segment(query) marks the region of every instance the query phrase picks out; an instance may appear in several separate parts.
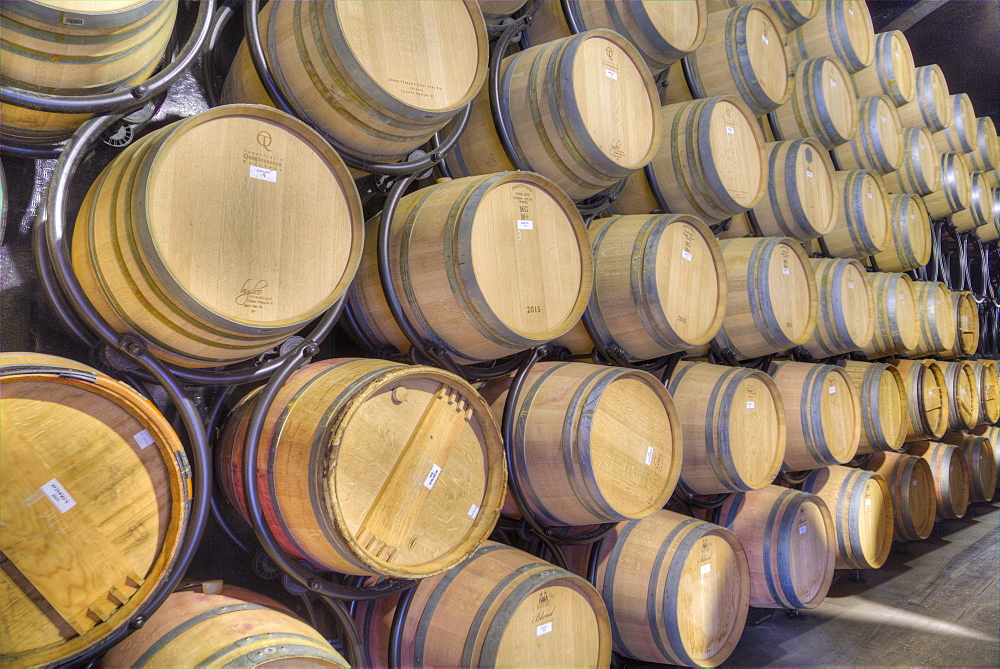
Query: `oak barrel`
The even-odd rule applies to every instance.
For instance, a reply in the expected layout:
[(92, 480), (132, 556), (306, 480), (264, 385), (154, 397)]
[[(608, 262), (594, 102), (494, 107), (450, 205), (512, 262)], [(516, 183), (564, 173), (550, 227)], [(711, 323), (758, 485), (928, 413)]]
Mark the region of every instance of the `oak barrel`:
[(940, 67), (935, 64), (916, 68), (916, 93), (913, 101), (899, 107), (900, 119), (905, 127), (925, 127), (933, 133), (943, 130), (952, 123), (953, 110), (949, 97), (948, 84)]
[(917, 345), (906, 352), (916, 357), (922, 357), (950, 350), (954, 344), (957, 329), (954, 310), (948, 288), (943, 282), (927, 281), (915, 281), (913, 283), (920, 333)]
[(878, 473), (888, 484), (893, 506), (894, 528), (894, 539), (899, 541), (928, 539), (933, 529), (936, 512), (935, 489), (932, 471), (927, 461), (919, 456), (888, 452), (879, 452), (872, 455), (863, 468)]
[(823, 1), (817, 16), (788, 35), (788, 49), (792, 62), (824, 56), (839, 59), (851, 74), (858, 72), (875, 62), (876, 40), (871, 18), (865, 2), (858, 0)]
[(978, 143), (978, 132), (977, 121), (971, 99), (967, 94), (962, 93), (949, 96), (948, 104), (952, 107), (952, 120), (944, 129), (934, 133), (933, 137), (938, 150), (943, 153), (952, 152), (962, 154), (969, 154), (976, 150)]
[[(575, 206), (557, 185), (541, 175), (522, 171), (444, 181), (401, 197), (391, 224), (389, 258), (392, 282), (406, 318), (424, 340), (434, 342), (459, 360), (480, 361), (500, 358), (561, 336), (579, 321), (592, 292), (593, 264), (586, 228)], [(368, 221), (366, 246), (357, 278), (348, 294), (348, 305), (356, 327), (354, 335), (371, 349), (388, 343), (405, 353), (411, 345), (392, 316), (380, 281), (376, 247), (380, 214)]]
[[(1000, 166), (1000, 140), (998, 136), (997, 129), (991, 117), (985, 116), (976, 119), (975, 147), (970, 156), (974, 169), (985, 172), (996, 171)], [(999, 185), (993, 182), (992, 186)]]
[(254, 357), (273, 348), (331, 307), (350, 285), (360, 261), (363, 238), (361, 203), (355, 186), (339, 155), (307, 124), (274, 109), (253, 105), (219, 106), (164, 127), (135, 142), (106, 167), (90, 189), (78, 213), (72, 247), (73, 264), (88, 298), (115, 330), (140, 334), (157, 357), (186, 367), (213, 367)]
[[(1000, 471), (1000, 427), (980, 425), (972, 431), (974, 435), (983, 436), (988, 439), (993, 447), (995, 461), (998, 471)], [(998, 487), (1000, 487), (1000, 480), (998, 480)]]
[[(982, 425), (991, 425), (997, 423), (1000, 418), (1000, 378), (998, 378), (998, 369), (997, 362), (992, 360), (977, 360), (972, 363), (976, 373), (977, 387), (980, 397), (980, 415), (978, 423)], [(1000, 449), (1000, 443), (994, 438), (994, 447)]]
[[(983, 175), (986, 179), (988, 184), (995, 189), (1000, 187), (1000, 166), (991, 170), (984, 171)], [(997, 141), (1000, 141), (999, 137)]]
[[(682, 459), (681, 419), (668, 392), (656, 377), (643, 371), (573, 362), (547, 362), (536, 364), (526, 378), (516, 408), (510, 475), (516, 478), (533, 515), (546, 525), (576, 526), (642, 518), (662, 508), (676, 487)], [(497, 421), (501, 421), (511, 377), (503, 377), (489, 382), (480, 390), (491, 406)], [(517, 515), (518, 509), (510, 496), (504, 506), (504, 514)]]
[[(999, 218), (993, 222), (993, 223), (975, 228), (974, 233), (982, 242), (991, 242), (1000, 240), (1000, 218)], [(1000, 189), (994, 189), (995, 196)]]
[(802, 491), (816, 495), (824, 500), (832, 515), (837, 541), (836, 568), (849, 569), (879, 569), (885, 562), (891, 549), (894, 527), (893, 507), (888, 485), (882, 477), (875, 473), (849, 467), (832, 466), (814, 470), (802, 484)]
[(781, 396), (773, 380), (762, 372), (752, 369), (734, 368), (704, 363), (679, 362), (670, 382), (669, 390), (674, 399), (684, 434), (682, 474), (678, 486), (693, 494), (712, 494), (760, 489), (772, 482), (779, 472), (784, 455), (786, 440), (786, 417)]
[(858, 134), (846, 144), (833, 149), (833, 153), (842, 169), (873, 169), (884, 175), (894, 172), (902, 167), (904, 161), (905, 145), (903, 139), (903, 129), (896, 109), (886, 95), (877, 97), (863, 98), (858, 101)]
[(977, 227), (991, 224), (995, 220), (993, 190), (987, 183), (981, 172), (973, 172), (969, 175), (971, 180), (970, 199), (967, 208), (952, 214), (951, 222), (959, 232), (969, 232)]
[(943, 153), (941, 157), (941, 188), (923, 197), (925, 205), (931, 217), (937, 219), (942, 218), (961, 211), (969, 206), (971, 199), (972, 191), (971, 166), (968, 159), (964, 154), (952, 153)]
[(480, 0), (478, 3), (484, 18), (488, 24), (500, 24), (505, 18), (514, 14), (518, 11), (526, 4), (527, 0)]
[(963, 456), (969, 472), (969, 497), (971, 502), (990, 502), (994, 497), (998, 481), (998, 475), (996, 463), (995, 444), (987, 435), (972, 435), (956, 432), (952, 432), (945, 435), (942, 440), (958, 447)]
[[(805, 23), (815, 17), (820, 9), (820, 4), (814, 0), (759, 0), (764, 4), (778, 17), (787, 29), (791, 30)], [(709, 12), (728, 11), (733, 8), (753, 3), (758, 0), (720, 0), (707, 2)]]
[(932, 474), (936, 507), (936, 515), (938, 519), (952, 519), (961, 518), (965, 515), (970, 499), (970, 474), (963, 454), (957, 446), (936, 442), (921, 441), (910, 444), (907, 451), (911, 454), (922, 457), (930, 466)]
[(181, 441), (154, 405), (130, 387), (90, 367), (65, 358), (33, 353), (4, 353), (0, 355), (0, 423), (0, 497), (4, 518), (0, 541), (2, 556), (0, 600), (4, 621), (0, 644), (0, 661), (6, 666), (65, 665), (122, 627), (147, 603), (151, 594), (173, 570), (186, 529), (192, 492), (190, 468)]
[(889, 204), (882, 178), (875, 170), (853, 170), (849, 171), (834, 171), (833, 177), (839, 214), (837, 223), (832, 231), (823, 237), (832, 256), (848, 258), (863, 258), (888, 249), (891, 242), (891, 226)]
[(916, 74), (912, 53), (904, 33), (900, 29), (877, 33), (875, 37), (874, 63), (854, 73), (852, 77), (855, 90), (859, 97), (887, 96), (893, 105), (897, 107), (911, 102), (916, 94)]
[(979, 423), (980, 409), (980, 395), (977, 384), (975, 369), (971, 361), (959, 361), (949, 362), (945, 361), (939, 363), (942, 367), (944, 372), (948, 394), (949, 408), (949, 429), (955, 431), (968, 430), (974, 428)]
[(942, 366), (933, 361), (911, 360), (893, 360), (892, 364), (896, 366), (905, 382), (907, 391), (907, 401), (906, 442), (922, 440), (939, 440), (948, 429), (950, 414), (947, 385)]
[(819, 496), (769, 484), (765, 489), (732, 495), (719, 509), (719, 524), (734, 532), (745, 550), (750, 570), (750, 606), (766, 608), (787, 608), (802, 609), (815, 608), (825, 599), (833, 577), (837, 544), (833, 519), (826, 503)]
[(889, 195), (891, 238), (891, 245), (889, 249), (874, 255), (875, 261), (881, 270), (892, 272), (901, 272), (917, 269), (926, 265), (930, 260), (932, 248), (932, 236), (929, 218), (921, 197), (911, 194)]
[(914, 283), (907, 275), (899, 273), (871, 272), (866, 277), (872, 288), (875, 307), (875, 323), (874, 334), (870, 344), (861, 349), (870, 357), (882, 357), (896, 353), (903, 353), (916, 347), (919, 341), (920, 328)]
[(849, 360), (844, 360), (840, 364), (851, 378), (859, 395), (863, 428), (860, 435), (858, 454), (866, 454), (878, 451), (897, 451), (902, 447), (906, 433), (907, 390), (902, 377), (895, 366), (883, 363), (868, 363)]
[[(500, 433), (485, 401), (471, 386), (453, 374), (435, 368), (376, 360), (341, 358), (308, 364), (288, 378), (265, 417), (256, 467), (262, 510), (281, 547), (289, 554), (324, 569), (359, 575), (372, 574), (403, 578), (421, 578), (440, 573), (469, 557), (493, 529), (504, 497), (506, 470)], [(242, 478), (245, 431), (259, 394), (246, 395), (227, 420), (215, 452), (219, 483), (231, 503), (247, 518)]]
[[(979, 347), (980, 333), (980, 323), (978, 305), (973, 294), (968, 291), (952, 291), (950, 295), (956, 324), (956, 334), (955, 343), (949, 352), (942, 354), (945, 358), (963, 358), (975, 355)], [(976, 366), (978, 376), (980, 367)], [(978, 365), (978, 361), (973, 365)], [(980, 415), (984, 415), (981, 410)]]
[[(608, 667), (611, 661), (612, 639), (608, 612), (598, 592), (584, 579), (515, 548), (488, 541), (467, 560), (446, 574), (418, 581), (405, 616), (401, 621), (401, 667)], [(387, 651), (398, 596), (359, 603), (355, 617), (365, 647), (364, 667), (389, 667)]]
[(832, 175), (833, 167), (828, 151), (816, 139), (806, 138), (765, 144), (768, 161), (767, 193), (752, 210), (758, 226), (763, 236), (787, 236), (802, 240), (814, 239), (830, 232), (836, 224), (838, 212)]
[(941, 188), (941, 166), (940, 155), (935, 146), (930, 131), (925, 127), (903, 128), (903, 162), (901, 168), (884, 176), (884, 181), (888, 192), (892, 194), (909, 193), (920, 195), (927, 195)]
[[(279, 87), (298, 116), (306, 118), (365, 160), (376, 162), (396, 162), (424, 144), (464, 108), (483, 87), (488, 67), (487, 34), (483, 16), (474, 2), (350, 2), (270, 2), (260, 11), (260, 34), (269, 66)], [(274, 105), (256, 74), (245, 40), (237, 52), (221, 95), (223, 102), (247, 102)]]
[(767, 118), (776, 139), (788, 139), (814, 137), (829, 150), (853, 140), (858, 133), (859, 123), (857, 109), (858, 101), (853, 89), (848, 72), (837, 59), (830, 57), (821, 57), (803, 61), (795, 65), (791, 81), (791, 95), (789, 101), (768, 114)]
[(875, 321), (874, 296), (864, 268), (857, 260), (813, 258), (811, 262), (814, 272), (819, 299), (817, 326), (813, 336), (802, 346), (816, 358), (825, 358), (860, 350), (869, 344), (874, 333)]

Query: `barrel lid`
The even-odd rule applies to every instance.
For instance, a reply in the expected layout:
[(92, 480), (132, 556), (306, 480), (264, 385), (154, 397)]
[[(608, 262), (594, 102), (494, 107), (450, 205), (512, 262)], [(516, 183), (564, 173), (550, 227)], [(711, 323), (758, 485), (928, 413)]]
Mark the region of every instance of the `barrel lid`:
[(765, 251), (768, 255), (766, 262), (769, 307), (773, 314), (773, 319), (784, 336), (797, 344), (805, 343), (812, 336), (816, 323), (817, 297), (814, 275), (802, 248), (790, 238), (785, 238)]
[(655, 45), (663, 44), (671, 51), (692, 52), (703, 42), (707, 26), (707, 11), (704, 2), (663, 2), (659, 0), (637, 0), (626, 3), (616, 3), (616, 9), (629, 11), (635, 15), (643, 35)]
[(909, 155), (907, 159), (918, 169), (922, 178), (920, 182), (926, 185), (930, 192), (938, 190), (941, 186), (941, 161), (931, 132), (925, 127), (907, 128), (903, 133), (909, 133)]
[[(915, 67), (912, 54), (907, 40), (903, 32), (898, 30), (888, 32), (889, 46), (887, 55), (891, 64), (891, 71), (894, 84), (899, 94), (899, 98), (904, 104), (913, 100), (915, 95), (916, 82)], [(878, 33), (877, 40), (885, 39), (886, 33)]]
[(878, 173), (872, 170), (864, 170), (858, 185), (858, 195), (866, 229), (870, 237), (874, 240), (883, 240), (879, 247), (884, 249), (888, 247), (891, 242), (891, 225), (883, 180)]
[[(826, 111), (829, 125), (833, 132), (829, 134), (834, 138), (839, 138), (844, 142), (854, 139), (858, 130), (858, 117), (857, 106), (858, 102), (848, 70), (835, 58), (823, 56), (819, 71), (814, 75), (818, 78), (821, 93), (820, 100)], [(797, 76), (803, 76), (797, 72)]]
[(837, 223), (837, 212), (834, 187), (831, 175), (832, 165), (827, 158), (828, 154), (822, 145), (814, 139), (808, 138), (803, 140), (799, 140), (795, 150), (794, 184), (802, 212), (812, 230), (821, 235), (831, 232)]
[(748, 489), (760, 489), (771, 483), (779, 472), (785, 451), (785, 429), (784, 412), (777, 389), (772, 380), (763, 373), (753, 372), (739, 379), (732, 393), (727, 425), (729, 443), (719, 447), (729, 449), (735, 471)]
[[(749, 109), (736, 98), (729, 96), (723, 96), (714, 99), (708, 119), (700, 121), (709, 125), (708, 133), (712, 159), (712, 165), (724, 192), (741, 207), (750, 208), (757, 204), (767, 180), (767, 168), (763, 160), (748, 159), (763, 154), (763, 137)], [(733, 160), (732, 155), (749, 158), (744, 160)], [(703, 156), (702, 161), (707, 163), (707, 159)]]
[[(874, 307), (872, 291), (866, 279), (867, 272), (858, 260), (839, 260), (833, 261), (843, 265), (843, 271), (840, 277), (840, 300), (845, 318), (844, 325), (852, 341), (856, 342), (860, 348), (868, 345), (874, 332)], [(813, 260), (814, 266), (818, 260)]]
[(862, 0), (850, 0), (843, 2), (827, 3), (828, 12), (835, 13), (836, 29), (844, 46), (844, 55), (851, 60), (851, 71), (857, 71), (872, 64), (875, 57), (875, 51), (876, 39), (872, 21), (866, 2)]
[(974, 159), (977, 168), (986, 171), (1000, 167), (1000, 139), (997, 134), (997, 129), (991, 117), (985, 116), (977, 119), (976, 130), (976, 155)]
[(744, 27), (745, 31), (746, 55), (749, 60), (749, 72), (744, 66), (744, 75), (749, 79), (753, 78), (767, 98), (780, 104), (787, 102), (789, 93), (788, 56), (785, 46), (786, 33), (783, 27), (771, 18), (775, 16), (765, 5), (755, 5), (746, 10)]
[(948, 130), (954, 137), (953, 148), (959, 153), (969, 153), (975, 150), (977, 143), (977, 124), (973, 105), (970, 96), (964, 92), (950, 96), (953, 109), (953, 119)]
[(918, 75), (917, 84), (918, 98), (926, 116), (928, 112), (927, 106), (933, 105), (933, 109), (940, 121), (940, 127), (944, 128), (951, 125), (954, 112), (949, 100), (949, 91), (947, 81), (941, 68), (936, 64), (916, 68)]

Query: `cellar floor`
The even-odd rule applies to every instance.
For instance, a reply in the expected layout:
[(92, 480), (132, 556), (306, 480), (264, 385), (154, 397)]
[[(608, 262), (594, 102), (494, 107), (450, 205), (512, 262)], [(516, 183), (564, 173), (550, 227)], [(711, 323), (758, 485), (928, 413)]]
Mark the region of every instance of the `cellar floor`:
[(971, 504), (965, 518), (939, 522), (928, 541), (895, 544), (886, 564), (879, 570), (861, 572), (864, 583), (852, 583), (851, 572), (837, 570), (828, 598), (816, 609), (802, 612), (800, 618), (789, 619), (782, 610), (755, 627), (749, 623), (769, 612), (753, 609), (740, 642), (723, 667), (779, 666), (786, 667), (851, 666), (1000, 667), (1000, 502)]

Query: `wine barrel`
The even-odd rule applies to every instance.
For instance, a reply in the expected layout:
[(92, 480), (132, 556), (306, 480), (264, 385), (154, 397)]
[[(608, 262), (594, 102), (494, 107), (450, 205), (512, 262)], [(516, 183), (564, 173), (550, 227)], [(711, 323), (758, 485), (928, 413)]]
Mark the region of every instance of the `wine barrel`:
[(906, 433), (907, 390), (902, 377), (895, 366), (883, 363), (868, 363), (844, 360), (840, 364), (851, 378), (859, 395), (863, 429), (860, 435), (858, 454), (866, 454), (878, 451), (897, 451), (902, 447)]
[[(148, 0), (119, 0), (108, 2), (72, 2), (65, 0), (47, 0), (43, 2), (3, 2), (0, 6), (0, 71), (5, 87), (14, 87), (35, 94), (53, 94), (65, 96), (95, 95), (137, 85), (149, 78), (162, 58), (173, 31), (178, 3), (174, 0), (155, 2)], [(47, 144), (68, 138), (91, 114), (67, 114), (33, 110), (3, 103), (0, 107), (0, 134), (27, 143)]]
[(971, 502), (990, 502), (994, 497), (998, 481), (998, 475), (996, 463), (995, 444), (988, 436), (970, 435), (962, 433), (953, 432), (945, 435), (942, 440), (958, 447), (963, 456), (969, 472), (969, 498)]
[(902, 194), (889, 196), (891, 228), (891, 248), (873, 256), (879, 268), (885, 271), (900, 272), (921, 268), (929, 262), (932, 249), (932, 238), (929, 217), (921, 197), (911, 194)]
[[(996, 171), (1000, 166), (1000, 140), (998, 136), (997, 129), (991, 117), (986, 116), (976, 119), (975, 147), (970, 156), (973, 166), (977, 170), (985, 172)], [(1000, 184), (992, 183), (991, 186), (996, 186)]]
[(726, 219), (757, 205), (764, 196), (768, 181), (767, 157), (761, 132), (752, 114), (740, 100), (732, 96), (720, 96), (665, 106), (661, 110), (663, 135), (658, 150), (647, 171), (630, 176), (614, 204), (615, 212), (625, 214), (645, 214), (659, 209), (661, 199), (670, 212), (694, 214), (710, 223)]
[[(266, 521), (284, 550), (323, 569), (358, 575), (374, 574), (402, 578), (423, 578), (447, 570), (470, 556), (492, 530), (502, 505), (506, 473), (501, 436), (487, 404), (471, 386), (451, 373), (429, 367), (374, 360), (344, 358), (312, 363), (295, 372), (280, 390), (265, 417), (257, 461), (260, 501)], [(243, 455), (247, 425), (259, 396), (256, 391), (245, 397), (227, 420), (216, 450), (216, 467), (222, 489), (234, 507), (247, 517), (243, 485)]]
[(782, 468), (787, 471), (802, 471), (846, 463), (854, 457), (858, 447), (862, 425), (862, 418), (858, 395), (850, 377), (842, 368), (832, 365), (791, 362), (773, 362), (769, 370), (783, 400), (787, 425), (787, 441)]
[(786, 419), (781, 397), (773, 380), (761, 371), (701, 363), (680, 362), (670, 380), (669, 390), (674, 399), (684, 435), (682, 475), (679, 482), (680, 487), (692, 494), (712, 494), (760, 489), (772, 482), (779, 472), (784, 455), (786, 439)]
[(905, 127), (925, 127), (933, 133), (943, 130), (952, 123), (953, 108), (949, 99), (949, 92), (947, 82), (942, 71), (937, 64), (915, 68), (916, 92), (914, 100), (898, 108), (901, 121)]
[[(515, 409), (510, 477), (515, 477), (532, 514), (543, 524), (555, 526), (576, 526), (643, 518), (662, 508), (676, 487), (682, 458), (681, 421), (670, 395), (658, 379), (647, 372), (575, 362), (536, 364), (526, 378)], [(480, 390), (500, 422), (512, 377), (504, 377), (489, 382)], [(518, 515), (518, 508), (509, 496), (503, 510), (506, 515)]]
[[(260, 13), (260, 33), (267, 60), (281, 90), (298, 116), (307, 119), (363, 159), (374, 162), (396, 162), (423, 145), (465, 107), (484, 85), (488, 62), (486, 25), (476, 4), (460, 2), (409, 3), (381, 2), (279, 2), (266, 4)], [(240, 45), (221, 94), (222, 101), (274, 104), (258, 78), (245, 39)]]
[(937, 151), (930, 132), (925, 126), (911, 128), (903, 128), (904, 154), (902, 168), (883, 177), (888, 192), (892, 194), (910, 193), (920, 195), (927, 195), (941, 188), (941, 170), (940, 155)]
[(977, 385), (975, 369), (971, 361), (956, 361), (954, 362), (940, 362), (944, 373), (948, 395), (949, 409), (949, 429), (955, 431), (969, 430), (975, 427), (979, 422), (980, 410), (980, 396)]
[(771, 485), (761, 490), (731, 495), (719, 509), (719, 524), (734, 532), (745, 550), (750, 568), (750, 606), (766, 608), (787, 608), (802, 609), (815, 608), (825, 599), (833, 577), (837, 544), (833, 519), (826, 503), (816, 495)]
[(287, 663), (301, 666), (346, 668), (351, 666), (326, 640), (322, 634), (300, 620), (279, 610), (232, 595), (179, 591), (170, 595), (159, 609), (135, 632), (110, 650), (100, 663), (104, 667), (164, 667), (229, 666), (252, 667)]
[(850, 171), (834, 171), (833, 176), (836, 198), (841, 216), (833, 230), (823, 237), (831, 254), (837, 257), (860, 259), (888, 249), (891, 243), (891, 226), (889, 205), (884, 184), (880, 175), (871, 169)]
[(993, 189), (989, 187), (981, 172), (973, 172), (969, 175), (971, 181), (970, 200), (967, 208), (952, 214), (951, 222), (959, 232), (968, 232), (979, 226), (989, 225), (994, 219), (994, 204)]
[(830, 57), (821, 57), (803, 61), (795, 65), (792, 77), (790, 100), (768, 114), (768, 122), (776, 139), (788, 139), (814, 137), (828, 149), (832, 149), (853, 140), (858, 132), (859, 121), (857, 111), (858, 101), (853, 89), (848, 72), (837, 59)]
[[(608, 667), (611, 661), (612, 641), (608, 612), (598, 592), (584, 579), (515, 548), (488, 541), (473, 556), (448, 573), (416, 582), (410, 604), (402, 618), (400, 666), (412, 667)], [(388, 646), (398, 595), (359, 603), (355, 617), (365, 649), (364, 667), (389, 667)]]
[(926, 460), (918, 456), (888, 452), (878, 452), (871, 456), (864, 468), (875, 472), (884, 478), (889, 488), (893, 506), (894, 528), (894, 539), (898, 541), (921, 540), (928, 538), (932, 532), (935, 520), (936, 509), (934, 481), (930, 466)]
[(564, 12), (568, 11), (581, 31), (601, 28), (617, 32), (630, 41), (640, 53), (653, 74), (657, 74), (697, 49), (704, 42), (708, 25), (708, 9), (706, 0), (694, 0), (683, 2), (661, 2), (657, 0), (602, 0), (591, 2), (543, 2), (533, 20), (527, 27), (524, 34), (529, 45), (536, 45), (566, 37), (572, 34)]
[(566, 547), (564, 551), (571, 570), (585, 577), (591, 558), (596, 566), (594, 583), (608, 609), (615, 652), (637, 660), (686, 666), (713, 667), (722, 663), (734, 649), (741, 635), (748, 611), (750, 579), (746, 556), (736, 536), (725, 528), (664, 510), (644, 519), (619, 523), (600, 544), (589, 547)]
[[(994, 450), (995, 464), (1000, 471), (1000, 427), (980, 425), (973, 430), (973, 435), (982, 436), (989, 440)], [(998, 486), (1000, 486), (1000, 480), (998, 480)]]
[[(613, 185), (650, 162), (660, 143), (661, 129), (659, 95), (652, 76), (641, 55), (626, 38), (610, 30), (597, 29), (523, 50), (502, 60), (500, 67), (499, 114), (503, 117), (511, 135), (512, 149), (525, 168), (550, 178), (574, 200), (585, 199)], [(469, 124), (453, 150), (444, 159), (451, 173), (460, 176), (491, 174), (514, 169), (494, 124), (487, 87), (473, 101)]]
[(907, 352), (915, 357), (922, 357), (950, 350), (954, 344), (957, 329), (954, 310), (947, 286), (943, 282), (917, 281), (913, 283), (918, 318), (920, 326), (920, 335), (917, 345)]
[(823, 56), (835, 58), (842, 62), (850, 73), (860, 72), (874, 62), (876, 54), (876, 40), (871, 18), (865, 2), (858, 0), (823, 2), (816, 17), (790, 33), (788, 39), (788, 49), (793, 62)]
[(972, 180), (970, 174), (970, 164), (964, 154), (952, 153), (944, 153), (941, 157), (941, 165), (942, 181), (940, 189), (923, 197), (925, 205), (931, 217), (937, 219), (942, 218), (961, 211), (969, 206), (972, 193)]
[(874, 334), (870, 344), (862, 349), (869, 357), (882, 357), (896, 353), (901, 353), (913, 349), (919, 342), (920, 332), (915, 291), (913, 282), (907, 275), (900, 273), (872, 272), (866, 277), (872, 288), (875, 307), (875, 323)]
[(894, 519), (892, 501), (888, 485), (880, 475), (860, 469), (838, 466), (830, 466), (813, 471), (802, 484), (802, 491), (820, 497), (827, 505), (832, 515), (837, 541), (835, 567), (845, 569), (878, 569), (885, 563), (891, 548), (893, 535)]
[(494, 25), (499, 25), (506, 18), (514, 14), (518, 11), (526, 4), (527, 0), (481, 0), (477, 3), (482, 11), (483, 17), (487, 24)]
[[(810, 0), (760, 0), (778, 17), (786, 29), (792, 30), (812, 19), (819, 13), (820, 3)], [(728, 11), (733, 8), (753, 3), (758, 0), (719, 0), (707, 2), (709, 12)]]
[(720, 247), (710, 229), (695, 216), (687, 215), (612, 216), (593, 221), (588, 229), (593, 250), (595, 286), (587, 310), (591, 323), (590, 333), (581, 322), (554, 343), (568, 347), (573, 354), (590, 353), (594, 345), (590, 335), (596, 336), (602, 348), (617, 347), (629, 358), (637, 360), (651, 359), (710, 342), (721, 326), (726, 306), (726, 275)]
[(899, 29), (875, 34), (875, 47), (873, 64), (854, 73), (852, 79), (856, 93), (860, 97), (887, 96), (892, 105), (898, 107), (911, 102), (916, 94), (916, 74), (912, 53), (904, 33)]
[(63, 666), (117, 631), (148, 603), (149, 597), (174, 568), (186, 528), (191, 500), (191, 473), (181, 441), (155, 406), (130, 387), (73, 360), (33, 353), (0, 353), (2, 480), (0, 499), (4, 513), (0, 544), (3, 555), (1, 602), (5, 632), (0, 637), (0, 660), (6, 666)]
[[(978, 423), (982, 425), (989, 425), (997, 423), (1000, 418), (1000, 378), (998, 378), (998, 369), (996, 361), (990, 360), (975, 360), (973, 364), (976, 374), (978, 392), (980, 396), (980, 415)], [(1000, 440), (993, 439), (994, 447), (1000, 449)]]
[(716, 339), (720, 346), (730, 349), (737, 357), (750, 358), (786, 350), (807, 342), (816, 328), (818, 305), (818, 294), (812, 267), (802, 247), (790, 238), (726, 239), (720, 243), (725, 261), (728, 287), (727, 310), (722, 327)]
[(765, 151), (768, 156), (767, 194), (753, 209), (753, 215), (762, 234), (766, 236), (787, 236), (802, 240), (814, 239), (830, 232), (836, 224), (837, 210), (832, 177), (833, 167), (826, 149), (815, 139), (807, 138), (765, 144)]
[[(459, 360), (480, 361), (500, 358), (561, 336), (579, 321), (593, 288), (593, 263), (586, 229), (576, 207), (552, 181), (535, 173), (509, 172), (493, 175), (455, 179), (424, 188), (401, 198), (391, 223), (389, 258), (392, 282), (404, 314), (422, 339), (434, 342)], [(377, 258), (377, 235), (381, 214), (369, 220), (365, 249), (357, 279), (348, 293), (348, 307), (353, 318), (355, 336), (373, 350), (381, 344), (390, 344), (405, 353), (411, 345), (392, 315), (382, 289)]]
[(755, 116), (764, 115), (785, 103), (791, 94), (788, 77), (789, 65), (785, 46), (786, 30), (771, 12), (761, 3), (754, 3), (723, 12), (709, 13), (706, 36), (703, 45), (685, 59), (687, 77), (693, 98), (702, 98), (723, 95), (739, 96)]
[(903, 140), (903, 130), (896, 108), (886, 96), (859, 99), (858, 108), (858, 134), (845, 145), (832, 149), (841, 169), (873, 169), (884, 175), (897, 171), (903, 166), (905, 147)]
[(816, 330), (811, 339), (802, 346), (816, 358), (825, 358), (860, 350), (869, 344), (874, 333), (875, 319), (874, 296), (864, 268), (857, 260), (835, 259), (811, 259), (819, 297), (819, 305)]
[(169, 125), (132, 144), (106, 167), (90, 189), (78, 214), (72, 246), (72, 260), (86, 295), (115, 330), (140, 334), (156, 357), (187, 367), (214, 367), (258, 356), (279, 344), (332, 306), (349, 287), (360, 261), (363, 233), (361, 204), (356, 187), (341, 159), (313, 129), (283, 112), (256, 105), (219, 106)]
[(954, 313), (954, 317), (957, 325), (955, 343), (951, 350), (942, 356), (948, 358), (963, 358), (975, 355), (978, 349), (980, 336), (980, 326), (978, 306), (972, 293), (967, 291), (952, 291), (950, 295)]
[(906, 442), (922, 440), (939, 440), (948, 429), (950, 414), (947, 385), (942, 367), (934, 361), (908, 360), (894, 360), (890, 362), (896, 366), (906, 384), (907, 400)]
[(978, 131), (975, 113), (970, 97), (964, 93), (949, 96), (948, 104), (952, 106), (952, 120), (944, 129), (934, 133), (933, 137), (938, 150), (943, 153), (952, 152), (962, 154), (969, 154), (976, 150), (978, 143)]
[[(980, 226), (974, 229), (974, 234), (983, 242), (991, 242), (1000, 240), (1000, 220), (998, 220), (989, 225)], [(994, 189), (995, 194), (998, 189)]]
[(934, 486), (937, 519), (953, 519), (962, 518), (965, 514), (969, 503), (970, 483), (968, 467), (961, 451), (957, 446), (936, 442), (921, 441), (910, 444), (908, 450), (910, 454), (922, 457), (930, 465)]
[(983, 175), (989, 185), (995, 189), (1000, 187), (1000, 166), (991, 170), (984, 171)]

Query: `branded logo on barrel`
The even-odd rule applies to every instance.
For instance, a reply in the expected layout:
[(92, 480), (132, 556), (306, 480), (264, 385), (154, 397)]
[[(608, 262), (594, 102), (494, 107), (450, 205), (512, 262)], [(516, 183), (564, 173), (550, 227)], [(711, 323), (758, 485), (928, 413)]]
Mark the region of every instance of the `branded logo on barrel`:
[(272, 142), (272, 136), (266, 131), (263, 130), (258, 133), (257, 138), (257, 142), (266, 150), (270, 152), (271, 151), (270, 146)]

